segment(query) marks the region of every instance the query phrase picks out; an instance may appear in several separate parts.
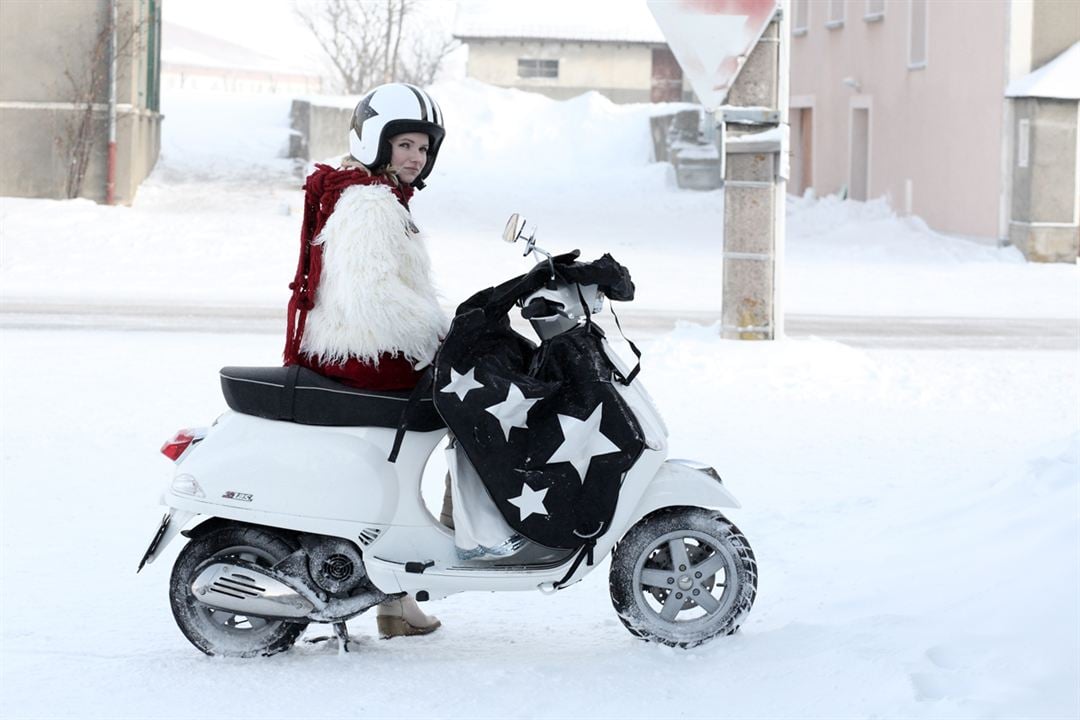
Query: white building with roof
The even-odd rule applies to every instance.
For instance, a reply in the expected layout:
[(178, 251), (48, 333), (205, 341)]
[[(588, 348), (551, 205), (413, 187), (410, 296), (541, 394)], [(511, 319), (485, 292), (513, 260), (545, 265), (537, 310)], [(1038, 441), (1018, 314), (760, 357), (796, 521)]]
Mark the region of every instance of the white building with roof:
[(162, 86), (168, 89), (208, 90), (213, 91), (306, 94), (323, 92), (323, 77), (317, 69), (297, 66), (224, 39), (177, 24), (165, 22), (163, 26), (162, 67)]
[(566, 99), (594, 89), (615, 102), (681, 101), (689, 96), (681, 71), (643, 0), (597, 0), (573, 2), (554, 0), (542, 3), (496, 2), (488, 0), (460, 0), (453, 35), (468, 46), (467, 75), (489, 84), (538, 92), (556, 99)]

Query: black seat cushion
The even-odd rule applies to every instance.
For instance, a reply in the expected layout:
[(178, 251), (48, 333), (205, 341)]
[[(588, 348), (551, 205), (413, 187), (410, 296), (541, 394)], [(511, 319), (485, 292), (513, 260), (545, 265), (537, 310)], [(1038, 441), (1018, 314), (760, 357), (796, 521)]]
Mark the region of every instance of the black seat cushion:
[(282, 420), (301, 424), (329, 426), (359, 426), (397, 428), (407, 408), (405, 429), (416, 431), (428, 431), (444, 428), (445, 424), (435, 408), (430, 394), (419, 398), (409, 406), (411, 391), (375, 391), (358, 389), (337, 382), (306, 368), (298, 366), (281, 367), (225, 367), (220, 372), (223, 393), (229, 407), (236, 412), (274, 420)]

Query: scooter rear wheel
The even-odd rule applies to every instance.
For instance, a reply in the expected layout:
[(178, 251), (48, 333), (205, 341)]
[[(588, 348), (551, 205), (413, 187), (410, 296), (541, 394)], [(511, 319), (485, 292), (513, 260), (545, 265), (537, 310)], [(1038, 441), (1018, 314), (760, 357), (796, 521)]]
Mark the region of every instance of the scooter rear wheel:
[(192, 644), (207, 655), (246, 657), (273, 655), (291, 648), (308, 623), (241, 615), (225, 610), (215, 609), (197, 601), (191, 588), (198, 567), (210, 559), (224, 560), (239, 559), (269, 567), (291, 554), (296, 548), (287, 538), (266, 528), (258, 528), (241, 524), (229, 524), (190, 541), (179, 554), (173, 568), (170, 586), (170, 602), (177, 625)]
[(757, 568), (754, 554), (743, 534), (720, 513), (700, 508), (674, 507), (653, 513), (631, 528), (619, 543), (612, 556), (609, 584), (613, 604), (622, 622), (632, 634), (645, 640), (683, 648), (698, 646), (717, 636), (734, 633), (748, 613), (756, 596)]

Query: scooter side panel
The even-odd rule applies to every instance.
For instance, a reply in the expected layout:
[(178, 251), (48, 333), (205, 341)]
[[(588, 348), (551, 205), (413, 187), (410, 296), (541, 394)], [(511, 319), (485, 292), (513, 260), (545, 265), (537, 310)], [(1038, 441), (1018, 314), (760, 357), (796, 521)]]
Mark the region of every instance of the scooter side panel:
[(225, 413), (196, 447), (176, 465), (176, 475), (191, 475), (199, 485), (203, 497), (180, 493), (174, 487), (167, 491), (164, 503), (209, 515), (236, 517), (235, 510), (241, 516), (297, 516), (313, 521), (384, 524), (396, 515), (402, 474), (414, 473), (442, 436), (444, 432), (408, 433), (397, 464), (386, 462), (396, 431), (385, 428), (308, 426), (270, 420), (234, 413)]

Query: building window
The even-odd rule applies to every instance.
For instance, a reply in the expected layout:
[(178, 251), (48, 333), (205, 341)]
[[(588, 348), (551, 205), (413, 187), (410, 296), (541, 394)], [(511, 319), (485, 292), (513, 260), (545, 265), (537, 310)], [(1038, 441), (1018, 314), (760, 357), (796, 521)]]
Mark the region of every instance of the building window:
[(1030, 157), (1030, 119), (1021, 119), (1018, 123), (1017, 148), (1017, 166), (1020, 168), (1028, 168)]
[(884, 19), (885, 9), (885, 0), (866, 0), (866, 4), (865, 13), (863, 19), (867, 22), (877, 22)]
[(825, 26), (830, 29), (835, 29), (842, 28), (844, 24), (845, 8), (845, 0), (828, 0), (828, 18)]
[(852, 107), (850, 119), (849, 153), (850, 157), (849, 178), (849, 197), (854, 200), (865, 201), (870, 198), (870, 190), (869, 185), (870, 175), (871, 131), (869, 107)]
[(559, 70), (559, 60), (548, 60), (520, 58), (518, 61), (518, 76), (521, 78), (558, 78)]
[(804, 35), (808, 32), (809, 24), (809, 20), (810, 0), (793, 0), (793, 13), (792, 34), (798, 36)]
[(928, 44), (928, 0), (909, 0), (910, 6), (909, 39), (909, 59), (908, 68), (912, 70), (925, 68), (927, 64)]

